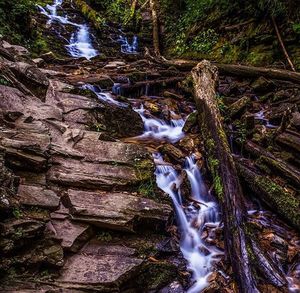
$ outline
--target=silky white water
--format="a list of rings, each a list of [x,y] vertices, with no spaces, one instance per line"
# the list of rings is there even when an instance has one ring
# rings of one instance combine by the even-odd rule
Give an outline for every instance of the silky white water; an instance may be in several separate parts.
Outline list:
[[[207,244],[201,237],[204,227],[209,224],[211,230],[218,227],[220,222],[218,207],[215,201],[211,200],[202,178],[200,170],[193,155],[186,157],[183,168],[187,174],[188,179],[191,187],[191,198],[200,204],[198,206],[186,201],[182,196],[180,187],[182,183],[179,175],[173,166],[165,162],[160,153],[154,153],[153,157],[156,164],[156,169],[155,174],[158,187],[168,194],[172,200],[181,237],[180,242],[180,248],[188,264],[188,268],[192,273],[193,286],[188,291],[188,293],[198,293],[209,285],[207,279],[211,273],[214,263],[220,260],[222,252],[215,247]],[[145,110],[142,105],[139,109],[135,109],[140,115],[144,122],[145,133],[139,137],[140,139],[149,138],[175,143],[185,136],[182,130],[184,123],[184,119],[173,120],[168,125],[165,121],[153,118],[147,118]]]
[[[113,98],[112,94],[108,92],[104,92],[99,86],[88,84],[84,84],[86,85],[82,86],[83,89],[87,89],[95,93],[99,99],[100,100],[107,103],[117,105],[115,106],[124,107],[128,107],[128,105],[124,103],[118,101]]]
[[[52,5],[46,5],[46,9],[38,5],[39,8],[42,14],[48,17],[49,20],[48,23],[50,26],[52,22],[57,22],[63,25],[70,25],[76,27],[76,32],[73,33],[66,48],[69,54],[73,57],[78,58],[85,57],[86,59],[90,59],[98,55],[98,51],[94,49],[92,43],[91,39],[91,35],[89,31],[89,27],[85,24],[78,24],[73,22],[69,20],[67,16],[59,16],[57,13],[58,8],[63,4],[63,0],[55,0]]]
[[[126,36],[122,35],[120,35],[118,40],[117,40],[121,45],[121,52],[125,54],[137,54],[138,52],[138,37],[134,35],[131,43],[130,42]]]
[[[184,134],[182,130],[184,125],[184,120],[182,119],[177,120],[173,119],[168,123],[163,120],[151,118],[147,117],[147,112],[143,106],[134,110],[139,113],[144,123],[144,127],[145,131],[139,138],[149,139],[150,138],[156,140],[165,140],[174,143],[184,137]]]

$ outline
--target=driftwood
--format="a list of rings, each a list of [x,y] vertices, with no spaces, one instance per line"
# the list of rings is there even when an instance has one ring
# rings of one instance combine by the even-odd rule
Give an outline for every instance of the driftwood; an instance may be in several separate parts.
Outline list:
[[[286,178],[293,184],[300,187],[300,171],[280,158],[276,158],[274,155],[258,145],[250,141],[247,141],[243,146],[245,150],[251,154],[255,157],[260,159],[263,163],[267,164],[271,169],[275,170],[281,174],[282,176]]]
[[[253,242],[254,235],[247,230],[247,214],[242,191],[234,161],[230,151],[226,135],[223,128],[221,115],[216,100],[216,86],[218,78],[217,66],[212,66],[208,61],[201,61],[192,71],[192,75],[194,83],[195,97],[196,106],[198,111],[198,117],[206,151],[208,158],[208,165],[213,177],[215,193],[217,194],[222,211],[224,226],[224,232],[226,248],[233,268],[233,273],[235,277],[239,288],[239,292],[248,293],[259,292],[256,277],[258,272],[264,277],[267,282],[278,287],[282,287],[286,286],[286,279],[270,258],[264,255],[261,251],[258,244]],[[256,274],[252,273],[256,270]]]
[[[240,176],[247,184],[250,189],[271,209],[278,214],[289,223],[294,227],[299,230],[300,228],[300,199],[294,196],[279,185],[264,175],[260,174],[253,169],[251,169],[243,160],[239,160],[237,164],[237,168]]]

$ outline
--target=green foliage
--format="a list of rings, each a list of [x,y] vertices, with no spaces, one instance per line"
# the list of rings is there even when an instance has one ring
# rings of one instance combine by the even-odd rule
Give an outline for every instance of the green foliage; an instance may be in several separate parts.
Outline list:
[[[22,42],[26,38],[31,37],[31,24],[30,15],[34,8],[34,1],[30,0],[13,0],[15,1],[7,0],[0,0],[0,35],[5,36],[10,40],[16,42]]]
[[[112,240],[112,236],[109,232],[103,231],[99,231],[98,233],[97,231],[96,237],[99,241],[108,242]]]
[[[292,26],[293,31],[297,34],[300,34],[300,23],[294,23]]]

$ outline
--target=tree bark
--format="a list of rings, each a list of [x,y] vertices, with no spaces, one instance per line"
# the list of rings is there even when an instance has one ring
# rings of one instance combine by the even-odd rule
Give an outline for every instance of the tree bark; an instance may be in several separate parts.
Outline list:
[[[271,209],[278,214],[290,224],[299,231],[300,229],[300,199],[294,196],[279,185],[264,175],[259,174],[258,172],[248,166],[245,161],[239,160],[237,164],[238,171],[240,176],[247,184],[250,189]]]
[[[208,155],[208,164],[213,177],[215,191],[218,197],[222,211],[224,223],[224,230],[226,247],[239,288],[239,292],[250,293],[259,292],[256,286],[256,281],[252,273],[250,265],[249,246],[251,244],[247,239],[244,229],[246,222],[247,216],[241,188],[236,169],[222,124],[221,115],[216,100],[216,86],[218,78],[218,74],[216,66],[212,66],[208,61],[201,61],[192,71],[192,75],[194,83],[195,96],[195,100],[199,115],[198,117],[206,150]]]
[[[300,73],[287,70],[280,69],[276,69],[264,67],[259,67],[240,65],[225,64],[217,63],[213,63],[219,70],[221,74],[235,75],[245,77],[254,77],[252,78],[263,76],[267,78],[278,80],[282,80],[292,82],[300,85]],[[185,60],[169,60],[163,63],[167,66],[173,66],[181,70],[186,71],[190,70],[197,65],[199,61]]]
[[[246,151],[256,157],[260,159],[263,163],[267,164],[270,168],[278,172],[284,177],[288,179],[291,183],[299,187],[300,187],[300,174],[299,170],[285,162],[285,161],[275,157],[274,155],[258,145],[250,141],[247,141],[243,146]]]
[[[159,25],[157,7],[158,5],[157,0],[150,0],[150,6],[152,14],[152,18],[153,34],[153,41],[154,53],[156,56],[160,56],[160,50],[159,31]]]

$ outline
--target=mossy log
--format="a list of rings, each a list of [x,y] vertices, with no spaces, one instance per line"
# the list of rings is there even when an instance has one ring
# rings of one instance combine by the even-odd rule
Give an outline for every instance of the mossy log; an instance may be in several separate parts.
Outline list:
[[[246,220],[246,210],[244,205],[242,192],[234,162],[230,151],[225,133],[222,124],[221,116],[216,99],[216,86],[218,79],[217,67],[213,66],[207,61],[201,61],[192,71],[192,75],[194,83],[195,96],[195,100],[198,112],[198,117],[206,150],[208,155],[209,168],[213,176],[215,190],[217,194],[222,210],[226,243],[226,247],[239,288],[241,292],[259,292],[256,286],[256,281],[252,273],[250,265],[250,257],[247,249],[248,245],[244,228]]]
[[[257,280],[258,272],[265,278],[266,282],[274,285],[277,287],[286,287],[286,281],[280,270],[276,269],[272,263],[265,257],[256,253],[258,245],[252,243],[254,236],[249,234],[247,227],[247,215],[241,186],[239,181],[235,163],[231,154],[226,135],[223,128],[221,115],[218,106],[216,98],[216,86],[218,79],[218,74],[217,67],[212,65],[207,61],[201,61],[192,71],[192,75],[194,83],[195,97],[196,106],[198,111],[198,118],[207,155],[209,168],[213,177],[215,191],[218,197],[222,211],[226,249],[232,265],[234,275],[238,284],[239,292],[248,293],[260,292],[257,288]]]
[[[300,137],[298,133],[291,131],[286,131],[286,132],[279,134],[275,139],[275,140],[278,144],[283,145],[287,147],[296,152],[296,154],[297,156],[300,152]]]
[[[74,3],[79,10],[83,15],[85,17],[92,23],[95,28],[99,30],[103,27],[104,21],[104,20],[98,12],[93,9],[83,0],[75,0]]]
[[[250,141],[247,141],[244,145],[244,149],[255,157],[260,159],[263,163],[267,164],[270,168],[276,171],[277,171],[291,183],[299,187],[300,187],[300,171],[283,160],[279,158],[276,158],[274,155],[258,145]]]
[[[300,199],[294,196],[279,185],[264,175],[260,174],[254,170],[249,168],[244,162],[240,160],[237,164],[237,167],[239,175],[247,184],[252,191],[271,209],[278,214],[296,229],[300,231]]]
[[[213,63],[219,70],[221,74],[235,75],[243,77],[254,77],[254,78],[258,77],[263,76],[267,78],[278,80],[283,80],[292,82],[300,84],[300,73],[287,70],[278,69],[263,67],[259,67],[240,65],[225,64],[217,63]],[[169,60],[164,62],[166,66],[173,66],[179,69],[184,70],[190,70],[197,65],[198,61],[188,60]]]

